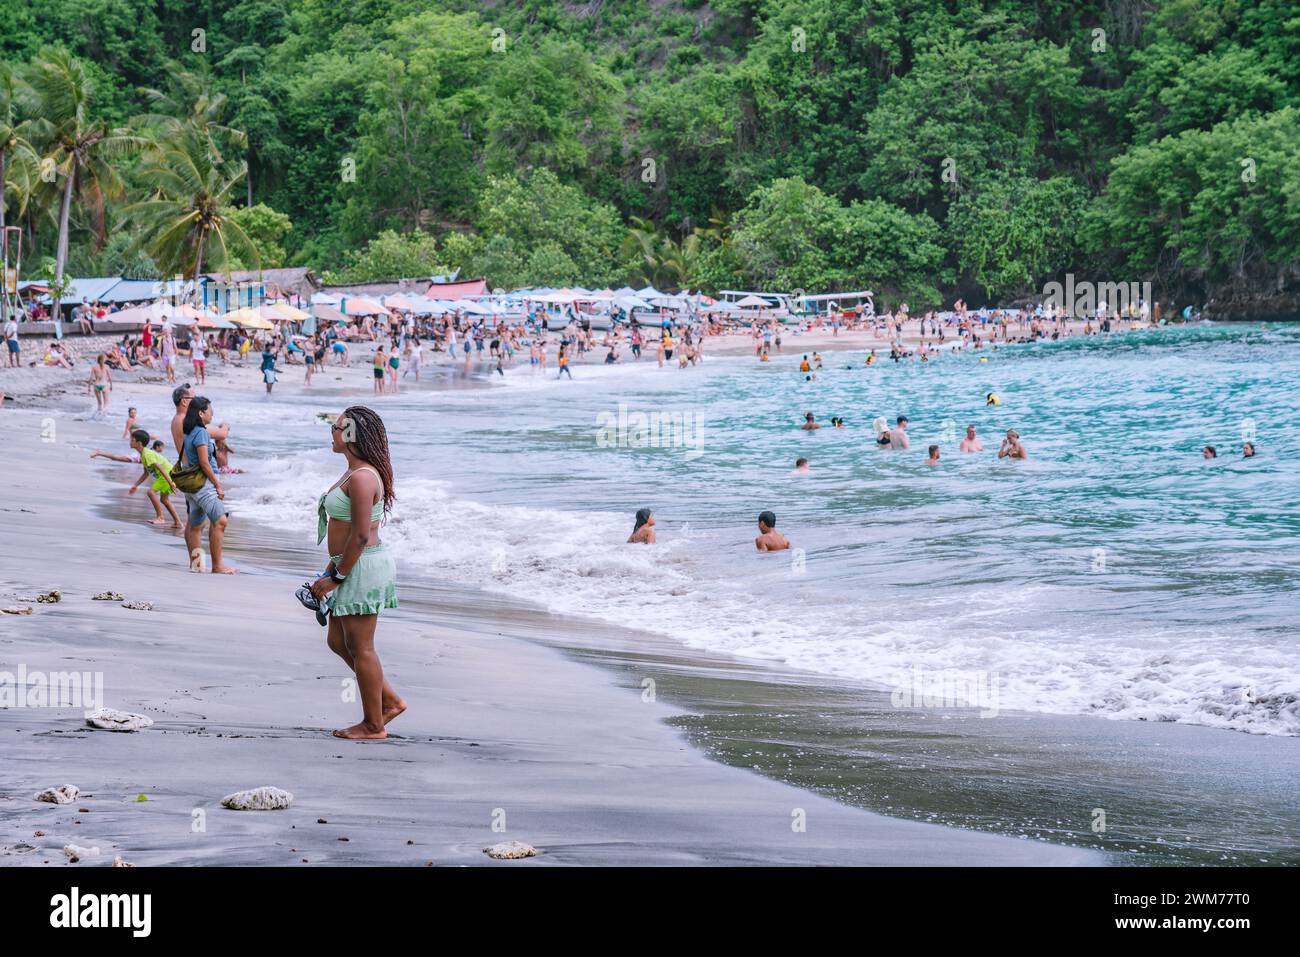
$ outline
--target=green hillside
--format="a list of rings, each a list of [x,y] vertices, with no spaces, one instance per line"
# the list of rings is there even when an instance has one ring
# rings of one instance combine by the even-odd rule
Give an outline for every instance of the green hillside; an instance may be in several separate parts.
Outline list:
[[[25,228],[26,266],[54,271],[66,205],[67,273],[145,275],[237,266],[308,265],[348,281],[459,269],[499,285],[624,283],[698,287],[873,288],[887,301],[1011,300],[1065,274],[1154,283],[1158,298],[1198,298],[1282,290],[1300,283],[1300,7],[1292,0],[986,0],[766,0],[471,3],[452,0],[209,0],[62,0],[52,3],[0,0],[0,146],[4,146],[6,221]]]

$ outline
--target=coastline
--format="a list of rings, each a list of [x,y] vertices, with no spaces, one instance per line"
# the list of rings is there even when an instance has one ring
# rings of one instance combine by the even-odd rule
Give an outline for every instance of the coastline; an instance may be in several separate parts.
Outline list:
[[[3,604],[55,587],[64,600],[0,622],[3,661],[33,670],[103,670],[106,705],[149,715],[156,725],[132,735],[86,729],[79,708],[14,708],[0,711],[9,775],[0,805],[0,858],[7,865],[66,865],[60,849],[67,843],[101,847],[91,867],[120,855],[133,864],[487,864],[482,848],[502,840],[523,840],[543,850],[532,864],[687,864],[1070,865],[1102,863],[1095,852],[877,815],[707,759],[669,722],[690,715],[622,686],[608,672],[528,641],[483,617],[481,633],[435,615],[416,594],[380,626],[384,664],[411,706],[387,742],[343,743],[328,734],[356,717],[338,689],[346,671],[324,646],[323,634],[291,597],[302,576],[252,565],[236,518],[228,540],[240,576],[192,575],[185,566],[179,539],[144,525],[124,525],[94,514],[94,502],[113,502],[86,463],[96,426],[59,415],[56,442],[41,442],[42,417],[6,410],[6,474],[23,494],[3,506],[8,546],[0,557]],[[222,796],[266,784],[295,793],[288,811],[244,814],[219,808]],[[35,791],[67,783],[80,787],[84,797],[66,807],[35,802]],[[134,611],[88,597],[103,588],[155,603],[153,611]],[[792,828],[792,815],[806,815],[806,831]]]

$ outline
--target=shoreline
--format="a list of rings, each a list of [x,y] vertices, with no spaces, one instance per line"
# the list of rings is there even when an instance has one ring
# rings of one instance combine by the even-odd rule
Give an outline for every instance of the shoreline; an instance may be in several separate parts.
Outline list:
[[[711,761],[668,722],[687,715],[618,685],[608,673],[507,633],[477,635],[423,614],[418,596],[384,621],[380,635],[385,665],[411,706],[386,742],[341,743],[328,730],[352,722],[357,706],[338,699],[344,668],[325,648],[322,632],[291,599],[297,577],[244,564],[240,576],[193,575],[148,527],[128,528],[93,514],[95,506],[71,508],[94,478],[80,443],[93,436],[93,426],[60,420],[58,441],[40,442],[40,417],[19,414],[8,421],[7,471],[28,494],[1,515],[13,544],[0,557],[3,603],[55,587],[65,596],[57,605],[35,605],[32,616],[5,617],[0,655],[30,670],[104,670],[107,705],[150,715],[156,725],[132,735],[86,729],[79,708],[13,708],[0,711],[11,773],[0,803],[0,857],[8,865],[68,865],[60,850],[65,842],[101,847],[101,855],[78,866],[106,865],[116,854],[135,864],[488,864],[481,848],[502,840],[521,839],[543,850],[533,864],[1097,864],[1103,859],[1093,852],[881,816]],[[286,788],[297,798],[289,811],[242,815],[217,806],[226,793],[265,784]],[[45,805],[30,799],[37,789],[75,783],[84,793],[72,806]],[[153,611],[133,611],[88,597],[103,588],[156,603]],[[38,571],[22,558],[38,546],[45,566]],[[243,549],[232,521],[232,558],[240,563]],[[806,815],[806,831],[791,827],[794,813]]]

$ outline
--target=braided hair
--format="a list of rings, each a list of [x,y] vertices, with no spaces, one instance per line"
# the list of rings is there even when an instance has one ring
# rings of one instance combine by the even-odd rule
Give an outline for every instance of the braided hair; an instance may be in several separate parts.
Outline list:
[[[344,433],[349,448],[354,454],[374,467],[379,474],[383,487],[383,513],[389,513],[395,497],[393,489],[393,474],[386,431],[382,420],[377,413],[365,406],[352,406],[344,410],[343,417],[347,419],[352,427]]]

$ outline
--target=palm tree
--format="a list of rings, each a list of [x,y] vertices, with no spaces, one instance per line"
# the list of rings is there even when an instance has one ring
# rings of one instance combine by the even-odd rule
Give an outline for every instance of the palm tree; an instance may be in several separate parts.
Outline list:
[[[30,121],[19,121],[18,98],[21,82],[10,66],[0,63],[0,230],[6,226],[10,160],[18,160],[25,168],[18,170],[18,183],[27,183],[36,161],[35,153],[29,138],[32,125]],[[25,195],[22,201],[25,206]]]
[[[243,160],[236,164],[222,159],[210,137],[196,126],[177,127],[168,138],[153,143],[137,175],[150,191],[149,198],[130,205],[122,212],[141,226],[141,239],[163,273],[179,272],[198,280],[206,256],[228,270],[232,251],[247,257],[243,261],[258,268],[259,258],[255,244],[226,213],[232,202],[233,191],[248,170]]]
[[[34,126],[43,141],[42,180],[49,169],[56,183],[63,177],[59,204],[59,230],[54,279],[61,286],[68,253],[69,218],[75,195],[88,209],[97,246],[104,240],[104,200],[119,195],[124,187],[112,162],[143,147],[145,140],[122,129],[110,129],[103,121],[91,119],[93,87],[80,60],[60,48],[45,50],[33,64],[21,92],[28,113],[41,118]],[[59,298],[55,296],[54,315],[58,315]]]
[[[660,233],[650,220],[633,216],[622,249],[624,259],[632,266],[632,280],[665,289],[683,289],[687,287],[697,258],[700,253],[701,231],[697,229],[679,243],[665,233]]]
[[[246,133],[221,123],[228,105],[228,99],[224,94],[212,92],[210,74],[205,70],[197,73],[187,70],[178,61],[168,61],[167,66],[169,89],[165,91],[148,88],[140,89],[141,95],[154,107],[152,112],[133,117],[132,125],[154,127],[162,138],[171,137],[187,126],[209,137],[216,152],[214,158],[218,163],[222,162],[223,151],[230,149],[242,149],[247,143]]]

